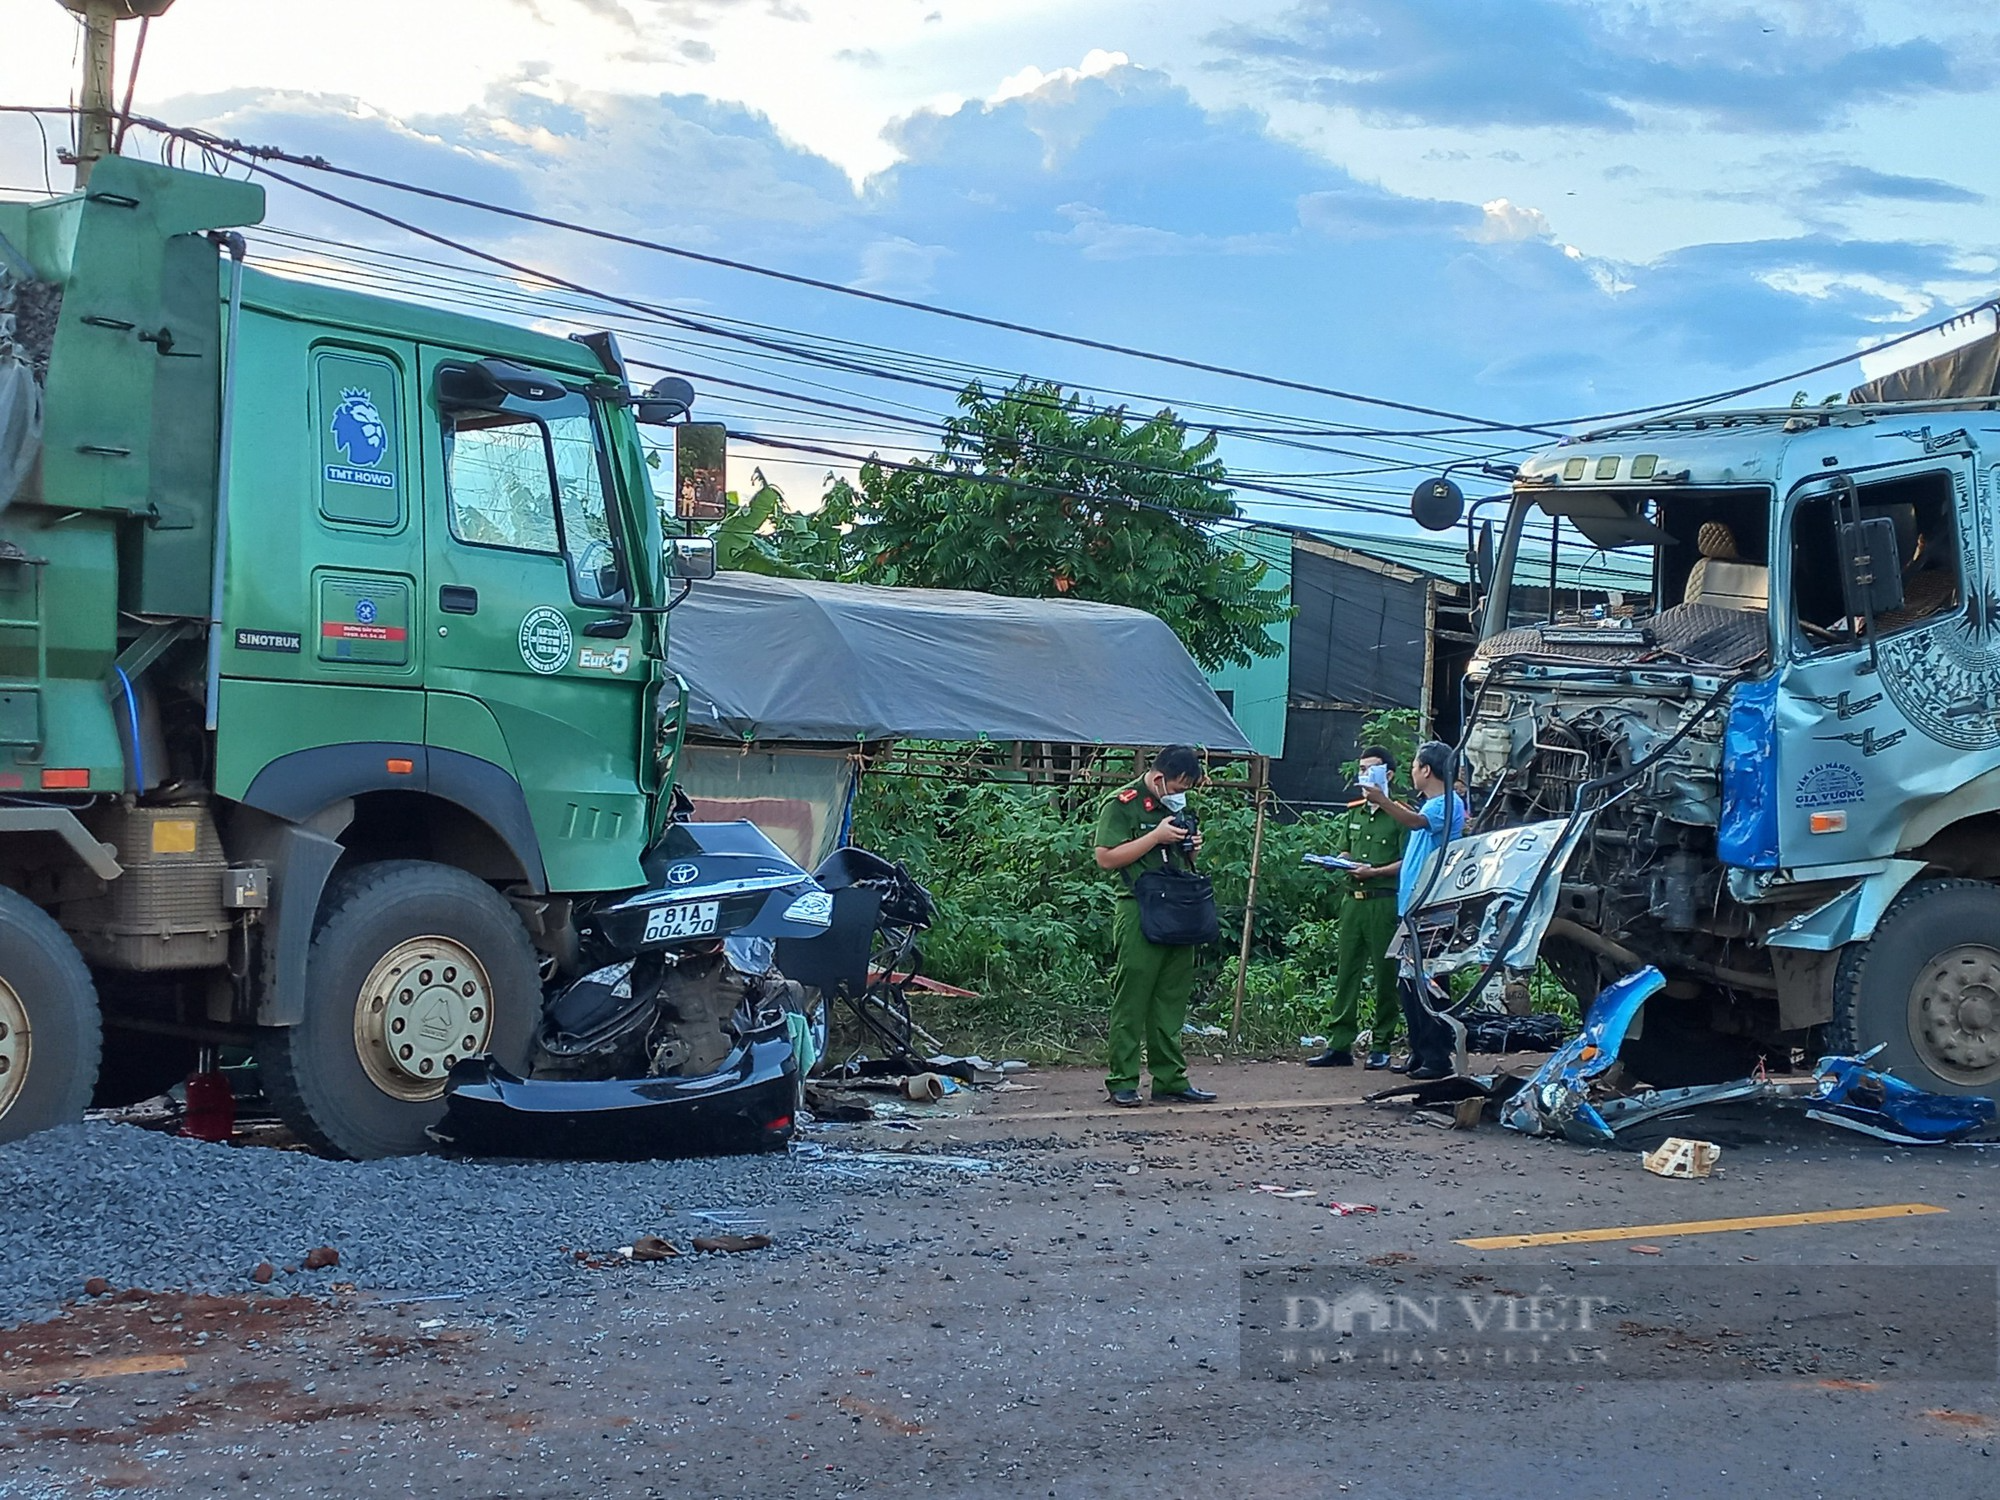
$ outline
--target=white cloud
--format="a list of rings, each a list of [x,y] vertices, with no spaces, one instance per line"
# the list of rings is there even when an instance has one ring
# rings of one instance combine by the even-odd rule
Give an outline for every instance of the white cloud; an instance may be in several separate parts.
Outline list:
[[[1861,353],[1858,362],[1863,378],[1873,380],[1992,334],[1996,331],[1996,316],[1992,310],[1984,310],[1958,320],[1945,328],[1884,350],[1866,350]]]
[[[991,105],[1039,93],[1052,85],[1070,85],[1086,79],[1103,77],[1131,63],[1125,52],[1091,49],[1076,68],[1062,67],[1048,73],[1031,63],[1004,80],[985,101]]]
[[[1757,279],[1774,290],[1814,300],[1824,300],[1839,293],[1861,292],[1890,304],[1890,309],[1877,321],[1901,323],[1934,314],[1937,302],[1931,292],[1919,286],[1898,283],[1881,276],[1867,273],[1800,268],[1774,270],[1761,274]]]
[[[858,289],[906,295],[931,291],[933,275],[940,261],[951,252],[945,245],[919,243],[900,235],[869,242],[861,251],[862,273],[848,284]]]
[[[1515,204],[1503,196],[1482,204],[1482,222],[1467,233],[1467,238],[1484,243],[1503,243],[1553,238],[1553,231],[1544,213],[1538,209]]]

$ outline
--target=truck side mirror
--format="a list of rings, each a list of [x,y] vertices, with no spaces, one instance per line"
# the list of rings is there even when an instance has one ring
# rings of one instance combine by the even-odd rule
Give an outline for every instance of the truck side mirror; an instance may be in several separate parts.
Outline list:
[[[676,518],[683,521],[718,521],[726,515],[727,471],[727,429],[720,423],[681,423],[673,426],[675,470],[674,509]]]
[[[667,376],[657,381],[633,402],[635,420],[642,425],[668,425],[688,415],[695,398],[695,392],[690,382],[678,376]]]
[[[668,558],[671,575],[677,580],[690,581],[712,579],[716,572],[716,550],[714,542],[706,538],[670,537],[667,542]]]
[[[1481,523],[1473,553],[1473,574],[1479,593],[1484,594],[1491,590],[1496,569],[1495,537],[1492,522],[1488,520]]]
[[[1884,516],[1842,522],[1838,532],[1842,565],[1850,590],[1851,606],[1856,613],[1872,617],[1902,608],[1904,597],[1900,553],[1894,519]]]
[[[1457,524],[1463,512],[1464,497],[1461,488],[1448,477],[1441,475],[1420,483],[1411,496],[1410,511],[1413,519],[1427,530],[1446,531]]]

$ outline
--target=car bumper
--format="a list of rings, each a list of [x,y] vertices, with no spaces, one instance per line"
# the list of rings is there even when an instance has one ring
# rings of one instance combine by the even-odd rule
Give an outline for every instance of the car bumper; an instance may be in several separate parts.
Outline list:
[[[750,1033],[715,1072],[696,1077],[657,1077],[587,1081],[518,1079],[489,1058],[471,1059],[455,1068],[446,1091],[446,1114],[430,1134],[445,1149],[480,1155],[543,1158],[629,1160],[753,1152],[785,1148],[792,1136],[798,1089],[798,1062],[783,1024]]]

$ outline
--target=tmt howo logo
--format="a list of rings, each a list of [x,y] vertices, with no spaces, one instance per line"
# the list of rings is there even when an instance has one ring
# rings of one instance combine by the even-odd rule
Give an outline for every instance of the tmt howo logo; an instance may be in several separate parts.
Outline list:
[[[389,449],[389,429],[370,391],[361,387],[345,387],[330,421],[332,440],[348,459],[348,464],[326,464],[325,476],[329,481],[379,488],[391,488],[397,483],[393,468],[381,467]]]

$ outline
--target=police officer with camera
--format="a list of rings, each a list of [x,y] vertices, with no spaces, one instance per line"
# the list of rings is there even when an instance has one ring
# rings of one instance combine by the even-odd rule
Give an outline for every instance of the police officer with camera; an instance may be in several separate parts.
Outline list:
[[[1185,809],[1186,793],[1204,777],[1200,756],[1191,746],[1177,745],[1163,749],[1143,777],[1107,797],[1100,807],[1094,837],[1096,866],[1116,875],[1120,885],[1114,921],[1115,970],[1109,1032],[1109,1067],[1106,1085],[1112,1104],[1137,1107],[1141,1063],[1150,1071],[1154,1102],[1211,1103],[1217,1095],[1194,1087],[1187,1075],[1181,1034],[1194,981],[1195,946],[1150,942],[1143,931],[1133,881],[1147,869],[1161,869],[1176,858],[1191,868],[1202,841],[1194,816]]]

